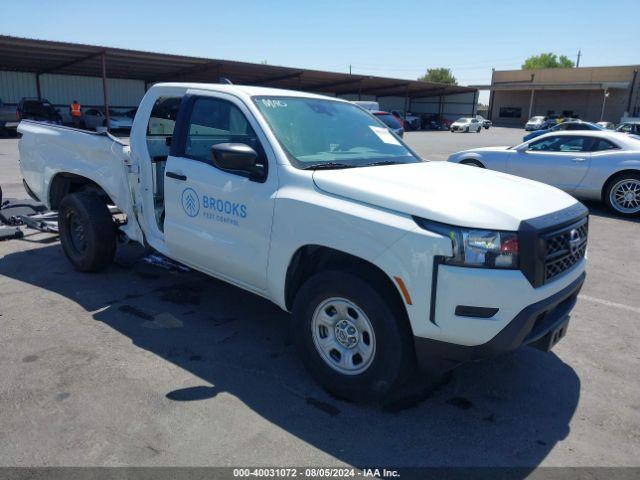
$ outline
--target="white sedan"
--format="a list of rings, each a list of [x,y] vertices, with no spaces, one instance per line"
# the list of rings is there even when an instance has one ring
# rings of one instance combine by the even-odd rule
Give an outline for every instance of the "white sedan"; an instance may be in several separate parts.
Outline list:
[[[462,132],[473,132],[480,133],[483,125],[477,118],[464,117],[457,120],[451,124],[450,129],[452,133],[457,131]]]
[[[450,156],[448,161],[500,171],[553,185],[579,198],[602,201],[611,209],[622,216],[635,217],[640,216],[640,137],[607,131],[565,131],[546,134],[516,146],[510,147],[485,147],[458,152]]]

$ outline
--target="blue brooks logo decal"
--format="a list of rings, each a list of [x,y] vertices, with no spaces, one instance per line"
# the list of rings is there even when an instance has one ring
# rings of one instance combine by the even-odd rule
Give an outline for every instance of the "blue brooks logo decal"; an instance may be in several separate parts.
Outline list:
[[[182,207],[186,214],[190,217],[196,217],[200,210],[200,202],[199,197],[195,190],[191,188],[186,188],[182,194]]]

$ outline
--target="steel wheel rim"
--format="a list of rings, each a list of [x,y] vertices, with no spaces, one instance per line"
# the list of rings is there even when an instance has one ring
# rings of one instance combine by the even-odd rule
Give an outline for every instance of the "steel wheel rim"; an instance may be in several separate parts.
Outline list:
[[[316,349],[325,363],[337,372],[346,375],[356,375],[364,372],[369,368],[375,356],[376,342],[373,327],[366,314],[352,301],[338,297],[332,297],[319,304],[313,314],[311,325],[313,342]]]
[[[82,253],[86,250],[87,244],[84,225],[76,214],[72,212],[68,217],[68,227],[70,242],[73,249],[76,253]]]
[[[617,211],[624,213],[636,213],[640,212],[640,180],[634,179],[624,179],[617,182],[612,188],[610,192],[610,202]]]

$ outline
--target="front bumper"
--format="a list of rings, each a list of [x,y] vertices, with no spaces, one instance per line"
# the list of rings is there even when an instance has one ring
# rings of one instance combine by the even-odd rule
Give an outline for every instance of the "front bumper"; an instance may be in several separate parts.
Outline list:
[[[567,286],[553,295],[530,305],[518,313],[500,332],[487,342],[479,345],[467,346],[421,337],[414,337],[415,352],[420,369],[435,373],[440,373],[450,370],[463,363],[493,357],[516,349],[523,345],[528,345],[548,351],[566,332],[570,312],[576,303],[578,294],[585,280],[584,272]]]

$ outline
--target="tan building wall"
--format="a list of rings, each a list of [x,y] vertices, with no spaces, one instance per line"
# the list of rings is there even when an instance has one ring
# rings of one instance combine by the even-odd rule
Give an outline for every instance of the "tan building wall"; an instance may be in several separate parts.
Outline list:
[[[604,88],[608,88],[609,94],[606,100],[603,120],[619,122],[629,107],[630,116],[640,115],[640,72],[635,77],[635,84],[632,85],[635,70],[640,70],[640,66],[626,66],[624,67],[595,67],[563,69],[497,71],[493,72],[490,107],[491,119],[495,124],[502,125],[522,126],[532,115],[562,114],[567,111],[587,121],[600,121],[604,96]],[[534,89],[532,103],[531,94]]]
[[[493,84],[520,81],[531,81],[532,74],[534,76],[533,83],[565,83],[588,82],[626,82],[630,81],[634,70],[640,68],[640,64],[633,66],[599,67],[563,68],[532,70],[521,70],[495,71],[493,77]]]

